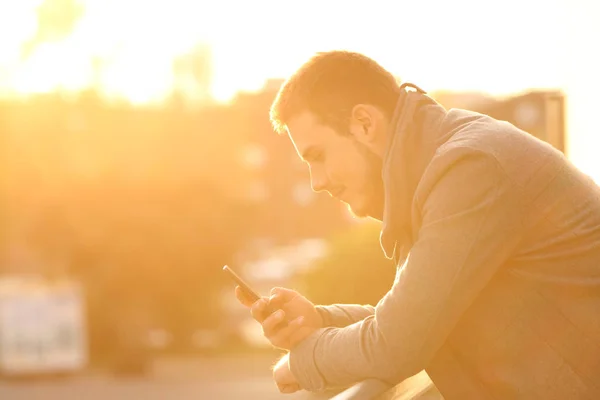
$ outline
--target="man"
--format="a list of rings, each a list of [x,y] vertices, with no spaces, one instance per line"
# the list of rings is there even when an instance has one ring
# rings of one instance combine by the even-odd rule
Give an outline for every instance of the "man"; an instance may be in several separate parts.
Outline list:
[[[382,221],[381,244],[386,256],[397,260],[398,270],[392,288],[375,307],[354,305],[316,306],[295,291],[275,288],[272,296],[250,304],[237,289],[239,300],[249,307],[273,345],[290,351],[274,368],[274,378],[282,393],[304,389],[316,392],[332,386],[346,386],[371,377],[396,384],[424,369],[445,399],[600,399],[600,188],[576,168],[557,150],[508,123],[465,110],[446,110],[417,88],[398,84],[395,78],[376,62],[360,54],[338,51],[317,54],[283,84],[271,108],[271,119],[277,131],[287,133],[301,158],[309,164],[314,191],[325,191],[347,204],[357,216],[369,216]],[[281,311],[265,316],[265,304],[269,303]]]

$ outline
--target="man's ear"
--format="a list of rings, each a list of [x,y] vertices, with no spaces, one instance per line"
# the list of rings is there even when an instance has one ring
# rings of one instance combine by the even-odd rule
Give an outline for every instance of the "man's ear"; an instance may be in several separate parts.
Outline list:
[[[366,145],[371,144],[377,140],[377,134],[378,114],[380,114],[379,110],[373,106],[365,104],[359,104],[353,107],[350,120],[350,133],[360,142]]]

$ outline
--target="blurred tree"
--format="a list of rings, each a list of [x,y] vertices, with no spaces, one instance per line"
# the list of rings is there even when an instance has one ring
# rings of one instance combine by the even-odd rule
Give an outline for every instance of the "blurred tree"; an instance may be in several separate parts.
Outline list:
[[[174,60],[172,68],[174,78],[173,97],[181,97],[189,102],[197,104],[201,104],[211,100],[211,96],[210,92],[212,79],[212,51],[209,45],[202,44],[198,44],[190,51],[185,54],[179,56]]]
[[[308,208],[296,204],[292,195],[296,182],[306,180],[306,170],[301,171],[291,162],[293,153],[280,151],[284,139],[272,133],[268,119],[268,107],[273,93],[264,94],[260,102],[251,97],[232,105],[204,107],[194,111],[174,103],[164,108],[140,108],[106,103],[91,90],[71,99],[56,94],[32,97],[23,102],[0,102],[0,121],[5,141],[3,177],[12,221],[29,232],[27,245],[42,259],[40,272],[66,271],[85,282],[93,350],[96,355],[116,343],[114,327],[132,320],[169,329],[186,341],[195,329],[218,327],[221,315],[216,298],[220,284],[231,284],[220,277],[222,264],[229,263],[242,244],[255,237],[269,237],[284,243],[304,237],[319,237],[347,225],[337,203],[330,202],[315,215],[319,202]],[[268,157],[264,166],[258,169],[249,168],[242,157],[249,144],[261,144]],[[271,189],[272,196],[258,203],[250,199],[247,191],[250,178],[261,180]],[[374,233],[372,250],[379,256],[378,233]],[[364,265],[359,265],[347,275],[362,273]],[[348,295],[346,301],[360,301],[359,297]],[[329,281],[340,282],[334,274]],[[331,219],[340,220],[338,225],[330,223]],[[137,326],[131,331],[142,332]]]
[[[139,321],[168,328],[187,341],[195,329],[217,327],[222,314],[216,305],[215,297],[219,289],[220,267],[234,256],[241,242],[247,240],[252,230],[253,205],[244,203],[239,187],[242,167],[236,160],[242,122],[237,122],[231,109],[224,107],[193,112],[178,107],[158,110],[108,106],[91,91],[69,102],[57,95],[36,97],[22,103],[0,103],[4,139],[2,176],[6,191],[2,192],[3,199],[10,203],[11,218],[19,226],[26,226],[28,245],[42,260],[39,272],[51,275],[65,271],[82,279],[86,287],[94,352],[96,354],[116,343],[114,328],[116,321],[125,324],[132,314],[139,312]]]
[[[104,285],[111,298],[118,304],[131,298],[144,298],[154,305],[157,317],[168,326],[184,333],[195,327],[213,327],[218,325],[219,310],[214,307],[214,296],[218,289],[220,266],[228,262],[245,236],[242,206],[226,198],[208,182],[182,184],[142,186],[120,185],[89,192],[85,199],[77,200],[79,217],[77,222],[81,262],[87,265],[74,265],[78,274],[83,275],[93,285]]]
[[[6,256],[6,251],[8,236],[10,212],[8,198],[7,194],[10,188],[8,180],[8,155],[6,135],[7,130],[7,112],[6,108],[0,106],[0,274],[4,269],[3,261]]]
[[[393,261],[384,257],[379,241],[380,224],[369,221],[355,226],[334,236],[330,243],[330,249],[327,257],[316,263],[313,269],[302,278],[305,295],[312,301],[319,304],[350,303],[375,305],[391,287],[394,279],[396,270]]]
[[[23,44],[22,51],[22,59],[26,59],[41,43],[63,39],[71,34],[84,12],[84,6],[80,1],[74,0],[45,0],[37,7],[37,29],[34,37]]]
[[[142,183],[112,181],[79,186],[59,199],[46,200],[35,215],[30,227],[29,243],[44,259],[43,272],[50,276],[66,271],[83,282],[86,288],[93,359],[118,352],[119,343],[132,344],[150,327],[160,327],[171,331],[180,344],[188,344],[195,330],[215,328],[219,325],[222,314],[215,301],[220,289],[221,265],[230,262],[240,244],[248,235],[245,217],[252,214],[244,205],[226,197],[209,182]],[[131,332],[137,339],[128,337],[129,323]]]

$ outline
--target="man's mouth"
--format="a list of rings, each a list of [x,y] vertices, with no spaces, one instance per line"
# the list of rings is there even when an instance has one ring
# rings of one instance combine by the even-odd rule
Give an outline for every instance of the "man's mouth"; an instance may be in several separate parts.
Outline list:
[[[330,195],[333,197],[338,199],[341,200],[341,195],[344,193],[345,189],[343,188],[339,188],[341,189],[335,189],[337,190],[330,191]]]

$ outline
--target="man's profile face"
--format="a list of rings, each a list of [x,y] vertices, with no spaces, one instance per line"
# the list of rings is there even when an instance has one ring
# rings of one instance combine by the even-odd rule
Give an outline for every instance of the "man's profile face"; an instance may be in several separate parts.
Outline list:
[[[310,169],[311,183],[314,192],[327,191],[332,196],[347,204],[352,212],[359,217],[370,216],[381,220],[383,211],[383,184],[381,176],[382,168],[382,162],[381,158],[355,139],[352,135],[340,134],[330,127],[323,124],[311,112],[304,112],[290,120],[287,125],[290,138],[300,158],[308,164]]]

